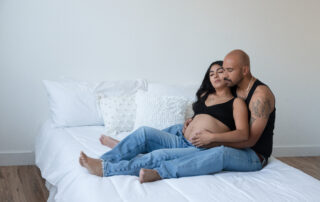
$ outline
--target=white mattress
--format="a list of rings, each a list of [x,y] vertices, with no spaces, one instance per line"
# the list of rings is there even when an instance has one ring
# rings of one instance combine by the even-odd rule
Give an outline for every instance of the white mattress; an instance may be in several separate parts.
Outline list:
[[[271,157],[267,166],[259,172],[223,172],[212,175],[178,178],[180,179],[166,179],[151,183],[140,184],[137,176],[115,176],[102,178],[89,174],[86,169],[81,167],[78,162],[79,153],[82,150],[90,156],[97,157],[110,149],[101,145],[99,141],[100,134],[105,130],[102,126],[76,127],[66,128],[54,128],[49,120],[43,126],[41,131],[37,137],[35,149],[36,155],[36,165],[40,168],[43,178],[45,178],[50,189],[50,201],[65,202],[75,201],[79,202],[126,201],[134,201],[138,202],[147,201],[157,202],[198,201],[286,201],[320,201],[320,181],[298,170],[283,163],[275,158]],[[128,133],[122,133],[115,138],[120,139],[125,137]]]

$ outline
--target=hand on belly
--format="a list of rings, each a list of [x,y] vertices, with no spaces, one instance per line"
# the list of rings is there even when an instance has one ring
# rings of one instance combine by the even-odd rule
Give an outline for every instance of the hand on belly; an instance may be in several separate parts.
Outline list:
[[[193,137],[192,135],[191,142],[192,144],[197,147],[202,147],[207,145],[213,142],[214,133],[209,132],[211,131],[206,130],[202,130],[200,131],[195,133]]]
[[[193,120],[186,129],[184,135],[186,139],[196,146],[198,145],[200,147],[206,145],[204,144],[209,144],[213,142],[213,139],[214,133],[219,133],[229,131],[229,128],[216,119],[209,115],[205,114],[200,114],[196,116],[195,116]]]

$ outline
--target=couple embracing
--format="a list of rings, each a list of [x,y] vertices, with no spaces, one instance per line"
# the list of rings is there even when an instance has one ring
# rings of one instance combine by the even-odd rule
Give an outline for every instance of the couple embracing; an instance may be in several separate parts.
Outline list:
[[[275,98],[269,87],[251,75],[249,57],[243,50],[234,50],[227,54],[223,61],[216,61],[209,66],[202,83],[196,94],[197,99],[193,104],[194,116],[181,124],[174,125],[162,130],[144,126],[137,129],[120,142],[105,135],[101,136],[100,140],[103,144],[112,148],[98,159],[91,158],[81,152],[79,160],[80,164],[95,175],[104,177],[116,175],[138,175],[141,183],[170,178],[175,178],[210,174],[222,171],[257,171],[263,168],[267,163],[272,152],[274,121],[275,123]]]

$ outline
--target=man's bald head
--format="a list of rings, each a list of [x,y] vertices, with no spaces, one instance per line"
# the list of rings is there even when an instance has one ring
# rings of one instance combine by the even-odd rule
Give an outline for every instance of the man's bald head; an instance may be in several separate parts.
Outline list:
[[[228,85],[231,86],[238,85],[245,77],[249,77],[251,76],[250,67],[250,61],[249,57],[244,51],[237,49],[236,49],[227,54],[223,62],[223,68],[226,70],[224,80],[227,81]]]
[[[248,66],[250,69],[250,61],[249,57],[243,50],[237,49],[232,51],[226,55],[225,60],[233,60],[233,62],[235,62],[239,67]]]

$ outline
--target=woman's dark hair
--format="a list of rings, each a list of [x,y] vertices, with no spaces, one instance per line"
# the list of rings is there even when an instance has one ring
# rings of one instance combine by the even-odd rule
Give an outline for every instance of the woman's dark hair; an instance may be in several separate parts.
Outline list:
[[[210,64],[209,68],[207,70],[201,85],[196,94],[197,100],[191,105],[193,106],[198,102],[201,100],[201,96],[203,93],[208,94],[216,92],[210,81],[210,70],[213,65],[217,65],[222,66],[223,62],[223,61],[218,60],[220,61],[216,61]]]

